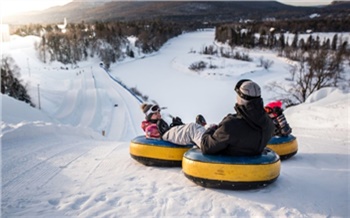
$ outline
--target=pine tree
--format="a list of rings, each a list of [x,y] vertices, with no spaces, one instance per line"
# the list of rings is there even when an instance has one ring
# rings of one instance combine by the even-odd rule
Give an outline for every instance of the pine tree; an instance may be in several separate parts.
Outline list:
[[[337,50],[338,36],[338,34],[336,34],[333,36],[332,45],[332,49],[333,51]]]
[[[35,106],[31,101],[31,99],[27,92],[27,91],[26,87],[22,85],[20,80],[18,79],[19,75],[20,68],[17,66],[12,58],[8,56],[2,56],[1,73],[1,93],[4,94],[8,95],[18,100],[23,101],[30,104],[33,108]]]
[[[297,32],[296,32],[294,36],[294,38],[291,45],[293,49],[296,49],[298,45],[299,44],[297,44],[299,40],[298,41],[299,36]]]

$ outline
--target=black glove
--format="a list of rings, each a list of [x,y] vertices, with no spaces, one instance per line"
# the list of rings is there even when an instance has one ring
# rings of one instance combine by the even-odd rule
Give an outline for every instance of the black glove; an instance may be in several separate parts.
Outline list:
[[[157,124],[158,130],[161,136],[163,136],[164,133],[169,130],[169,125],[162,119],[161,119],[157,121]]]
[[[283,109],[279,107],[274,107],[273,109],[273,113],[277,114],[277,116],[279,116],[283,114]]]
[[[173,117],[172,122],[170,125],[170,127],[178,126],[179,125],[183,125],[184,124],[181,119],[182,118],[177,117]]]

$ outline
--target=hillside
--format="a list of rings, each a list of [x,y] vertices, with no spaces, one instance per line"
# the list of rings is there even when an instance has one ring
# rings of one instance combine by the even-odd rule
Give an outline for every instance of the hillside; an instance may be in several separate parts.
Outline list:
[[[350,93],[333,88],[327,88],[315,93],[303,104],[285,109],[285,114],[298,141],[299,147],[298,153],[290,159],[282,162],[281,172],[277,180],[268,186],[257,190],[238,191],[209,189],[197,185],[185,177],[181,168],[146,167],[130,157],[129,150],[130,140],[143,133],[139,123],[145,118],[140,109],[140,103],[102,69],[97,59],[80,62],[78,68],[62,68],[62,64],[56,62],[45,64],[39,61],[34,51],[34,43],[39,37],[23,37],[13,36],[11,41],[4,43],[4,52],[11,54],[21,69],[21,79],[27,83],[31,95],[36,101],[40,83],[41,111],[1,94],[2,102],[1,140],[2,144],[2,187],[1,217],[96,217],[100,218],[121,217],[281,217],[349,217],[349,195],[347,191],[349,186],[349,129]],[[195,61],[209,61],[208,57],[188,51],[199,51],[203,46],[214,43],[214,29],[210,30],[187,33],[168,41],[160,51],[140,59],[131,59],[112,65],[110,75],[120,79],[130,87],[136,87],[151,98],[169,109],[162,110],[162,115],[165,119],[169,113],[180,116],[184,122],[193,122],[196,115],[201,112],[209,123],[218,123],[228,113],[232,113],[236,98],[234,88],[237,81],[244,78],[251,79],[261,85],[264,102],[275,99],[274,93],[267,92],[265,86],[273,80],[285,85],[291,82],[288,67],[292,63],[267,50],[251,50],[250,55],[255,61],[249,62],[217,58],[210,59],[212,63],[222,67],[197,73],[189,70],[188,66]],[[257,66],[261,55],[276,62],[268,71]],[[101,130],[107,133],[102,137]]]
[[[158,18],[165,20],[188,22],[228,22],[237,21],[241,19],[253,19],[260,20],[266,18],[287,19],[293,19],[306,18],[311,14],[318,13],[325,17],[348,16],[350,9],[350,2],[344,2],[335,3],[331,5],[323,7],[298,7],[287,5],[274,1],[251,1],[247,2],[243,1],[212,1],[206,2],[196,1],[194,2],[188,1],[101,1],[81,1],[77,0],[62,6],[53,7],[43,11],[37,12],[33,12],[15,16],[3,17],[3,23],[16,24],[43,23],[41,24],[62,22],[65,17],[70,22],[78,23],[83,22],[127,20],[153,19]]]

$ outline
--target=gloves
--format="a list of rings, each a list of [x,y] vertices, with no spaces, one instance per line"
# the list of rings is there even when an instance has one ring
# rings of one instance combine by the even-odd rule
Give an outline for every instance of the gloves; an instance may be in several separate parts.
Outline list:
[[[169,130],[169,127],[167,123],[162,119],[161,119],[157,121],[157,127],[159,132],[161,136],[163,136],[165,132]]]
[[[283,109],[279,107],[274,107],[273,109],[273,113],[274,113],[278,116],[282,115],[283,113]]]
[[[173,117],[172,122],[170,125],[170,128],[175,126],[182,125],[184,124],[181,119],[182,118],[177,117]]]

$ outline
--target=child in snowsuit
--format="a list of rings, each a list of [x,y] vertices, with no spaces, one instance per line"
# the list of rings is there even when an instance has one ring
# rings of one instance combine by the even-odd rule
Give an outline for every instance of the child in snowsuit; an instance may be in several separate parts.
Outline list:
[[[141,105],[141,111],[142,109],[146,116],[145,119],[147,120],[142,121],[141,126],[141,127],[145,133],[145,136],[148,138],[160,138],[161,136],[157,126],[157,122],[162,119],[161,116],[160,111],[161,111],[158,105],[144,104]]]
[[[158,105],[146,104],[142,104],[141,107],[146,116],[145,118],[146,120],[142,122],[141,127],[144,131],[147,138],[157,138],[174,143],[180,145],[184,145],[195,144],[198,146],[200,146],[201,137],[205,130],[206,121],[202,115],[198,115],[196,118],[196,123],[192,123],[184,124],[179,117],[174,117],[170,126],[162,119],[160,112],[160,108]]]
[[[275,126],[275,129],[274,136],[278,136],[282,137],[283,136],[289,136],[287,135],[291,134],[292,130],[289,125],[283,113],[282,104],[282,102],[280,101],[274,101],[269,103],[264,107],[264,108],[267,113],[271,119],[272,119]]]

